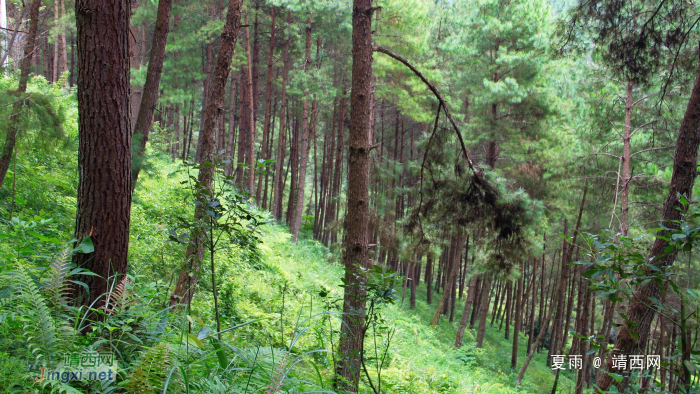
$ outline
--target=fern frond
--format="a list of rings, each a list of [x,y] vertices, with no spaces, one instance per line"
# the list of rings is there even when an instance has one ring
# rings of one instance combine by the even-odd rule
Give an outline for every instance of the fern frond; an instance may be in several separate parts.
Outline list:
[[[58,330],[50,309],[35,282],[26,272],[24,268],[20,268],[16,273],[17,292],[20,298],[18,301],[23,305],[25,313],[23,314],[25,331],[27,335],[26,339],[35,356],[37,361],[43,358],[50,362],[57,350],[58,338]]]
[[[129,276],[125,275],[113,291],[107,294],[105,305],[100,308],[109,314],[112,314],[124,309],[130,305],[130,292],[127,286],[131,283],[131,279]]]
[[[162,393],[166,381],[174,363],[172,351],[169,344],[165,343],[161,343],[146,350],[134,364],[131,372],[125,381],[119,384],[126,389],[126,392],[132,393],[151,394]],[[177,392],[178,386],[173,384],[172,376],[168,388],[168,392],[173,393]]]
[[[265,391],[265,394],[276,394],[281,392],[286,376],[285,369],[287,364],[288,354],[289,353],[285,353],[279,363],[275,366],[275,370],[274,374],[270,377],[270,383],[268,386],[268,390]]]
[[[50,265],[50,270],[48,280],[42,282],[43,291],[49,301],[51,302],[53,307],[64,307],[68,305],[68,300],[71,290],[71,284],[68,279],[70,271],[71,260],[70,257],[70,251],[67,249],[60,254],[59,258],[53,261]]]

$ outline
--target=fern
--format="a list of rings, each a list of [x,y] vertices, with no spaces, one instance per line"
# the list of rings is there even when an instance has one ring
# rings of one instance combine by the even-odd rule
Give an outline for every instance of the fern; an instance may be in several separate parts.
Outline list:
[[[285,353],[279,363],[275,367],[275,373],[271,376],[267,391],[265,391],[265,394],[273,394],[280,393],[286,377],[285,369],[287,365],[287,359],[289,354]]]
[[[125,309],[131,305],[130,293],[128,286],[131,282],[131,278],[125,275],[119,283],[114,289],[114,290],[106,295],[106,300],[105,305],[100,308],[109,314],[111,314]]]
[[[50,362],[57,350],[59,334],[57,326],[51,313],[51,309],[42,295],[37,284],[27,273],[22,266],[11,276],[14,285],[17,305],[21,308],[20,312],[24,323],[24,327],[28,344],[37,362],[42,358]]]
[[[68,278],[70,274],[71,263],[69,250],[65,250],[59,257],[50,264],[49,278],[42,283],[43,291],[47,298],[52,304],[52,307],[59,308],[64,307],[68,305],[68,297],[72,289]]]
[[[161,343],[146,350],[134,364],[131,372],[125,381],[119,384],[129,393],[152,394],[162,394],[163,388],[174,363],[172,351],[168,343]],[[178,388],[172,376],[168,386],[168,393],[174,393],[178,392]]]

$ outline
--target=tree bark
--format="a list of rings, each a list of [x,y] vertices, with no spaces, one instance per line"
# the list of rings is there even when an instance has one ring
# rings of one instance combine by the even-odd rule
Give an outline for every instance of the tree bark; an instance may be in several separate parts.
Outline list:
[[[26,44],[25,43],[24,54],[20,67],[20,78],[18,88],[16,92],[17,98],[13,105],[8,129],[2,153],[0,157],[0,189],[2,186],[10,165],[15,147],[16,141],[22,109],[24,105],[25,95],[32,63],[32,58],[35,48],[36,39],[38,30],[39,13],[42,0],[32,0],[30,11],[30,21]],[[17,25],[19,29],[19,21]]]
[[[74,254],[73,261],[76,265],[89,270],[99,276],[80,276],[80,280],[89,286],[89,292],[81,286],[74,286],[73,305],[98,307],[105,301],[95,302],[110,289],[110,283],[119,280],[117,276],[125,274],[127,269],[131,199],[131,170],[132,166],[129,100],[130,73],[129,60],[129,23],[131,11],[127,0],[78,0],[75,7],[78,42],[78,113],[79,139],[78,158],[79,180],[75,229],[75,238],[80,242],[90,236],[95,252]]]
[[[201,153],[202,133],[201,131],[204,127],[205,112],[208,105],[209,91],[209,87],[211,82],[212,72],[212,64],[213,38],[209,36],[205,52],[205,57],[202,63],[203,67],[203,71],[206,76],[203,82],[203,96],[202,111],[200,123],[200,132],[195,153],[195,162],[200,164],[202,155]],[[211,2],[210,9],[210,19],[215,19],[215,4]]]
[[[169,29],[169,24],[172,2],[172,0],[159,0],[152,45],[145,84],[144,85],[139,109],[134,127],[134,137],[136,148],[134,153],[131,186],[133,190],[136,186],[138,177],[143,164],[145,149],[147,142],[158,97],[159,87],[165,55],[165,50]]]
[[[226,83],[230,70],[230,66],[241,24],[241,6],[242,0],[230,0],[225,25],[221,35],[221,44],[217,57],[208,95],[207,106],[204,113],[204,128],[200,131],[201,161],[213,163],[216,152],[216,124],[218,115],[224,109]],[[181,271],[176,287],[170,301],[171,306],[179,303],[188,305],[191,300],[198,280],[201,261],[204,253],[203,244],[204,240],[201,234],[193,234],[193,238],[187,248],[185,255],[186,259]],[[198,176],[198,183],[207,190],[211,189],[215,170],[212,165],[201,166]],[[195,208],[194,218],[197,222],[205,216],[204,205],[200,205]]]
[[[354,0],[353,13],[352,55],[353,59],[352,73],[351,107],[348,164],[347,214],[345,222],[345,249],[343,259],[345,270],[345,286],[339,353],[335,383],[337,389],[358,392],[363,342],[364,322],[366,294],[364,274],[360,271],[360,267],[368,268],[371,264],[368,254],[370,158],[372,55],[372,32],[371,28],[372,12],[372,0]]]

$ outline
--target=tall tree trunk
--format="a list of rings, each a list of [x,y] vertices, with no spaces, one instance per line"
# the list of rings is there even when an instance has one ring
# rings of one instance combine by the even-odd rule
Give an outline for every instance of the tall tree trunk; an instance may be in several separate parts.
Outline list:
[[[631,153],[630,149],[632,132],[631,129],[631,115],[633,103],[632,98],[632,82],[628,81],[626,88],[625,113],[623,137],[622,136],[623,144],[622,164],[621,185],[622,188],[620,198],[620,231],[622,236],[627,236],[629,228],[629,193],[631,178],[630,167],[631,163]]]
[[[60,74],[59,70],[60,48],[60,34],[54,38],[53,63],[53,69],[52,82],[57,82],[59,78]],[[59,23],[60,17],[59,2],[56,0],[54,0],[54,28],[59,32]]]
[[[261,150],[263,160],[268,160],[267,151],[268,149],[271,114],[272,80],[274,45],[275,31],[276,7],[272,7],[271,13],[270,42],[267,69],[267,74],[265,100],[265,109],[263,129],[263,140]],[[256,193],[256,205],[261,206],[263,178],[267,179],[267,174],[263,177],[259,177]],[[256,23],[257,21],[257,14],[256,16]]]
[[[59,35],[61,50],[61,58],[60,69],[61,73],[65,72],[68,68],[67,49],[67,45],[65,32]],[[61,17],[65,17],[66,13],[65,8],[65,0],[60,0],[60,9]],[[62,24],[61,28],[63,29],[66,27]]]
[[[486,326],[486,322],[489,306],[490,298],[489,294],[491,286],[491,279],[489,273],[484,276],[481,292],[481,302],[479,314],[479,327],[477,332],[476,343],[476,348],[482,348],[484,339]]]
[[[368,268],[371,263],[368,254],[370,152],[372,57],[372,0],[354,0],[353,13],[352,55],[353,59],[352,74],[351,107],[348,164],[347,214],[345,222],[345,249],[343,259],[345,270],[345,282],[341,331],[335,385],[338,390],[358,391],[365,331],[364,326],[366,295],[364,274],[359,267]]]
[[[694,181],[697,174],[697,163],[698,147],[700,143],[700,72],[696,79],[677,138],[672,177],[663,212],[663,225],[674,230],[677,226],[674,221],[681,220],[683,212],[681,204],[677,197],[678,194],[683,195],[690,201]],[[627,309],[627,318],[634,326],[635,333],[630,332],[627,325],[621,327],[615,342],[615,353],[624,355],[637,354],[643,350],[649,337],[650,328],[655,314],[655,310],[646,306],[654,304],[653,298],[661,299],[661,295],[665,290],[654,281],[637,289]],[[663,253],[668,244],[665,238],[657,237],[649,254],[649,261],[664,272],[673,265],[676,256],[676,252]],[[600,374],[596,384],[603,390],[608,390],[613,381],[612,377],[608,374]],[[628,382],[626,377],[622,382],[616,384],[621,392],[627,386]],[[612,357],[607,361],[606,370],[612,372]],[[663,231],[660,235],[670,237],[669,231]]]
[[[510,335],[510,326],[511,320],[510,322],[511,311],[513,304],[513,297],[512,282],[508,281],[506,284],[506,295],[505,320],[505,331],[504,335],[505,339],[509,339]]]
[[[271,115],[272,119],[269,131],[268,143],[267,152],[267,157],[271,159],[273,152],[273,148],[275,140],[275,136],[274,132],[276,115],[277,109],[277,98],[276,95],[273,101],[272,111]],[[271,186],[269,183],[269,179],[270,171],[268,170],[265,175],[263,197],[263,210],[265,210],[272,207],[272,193],[267,193],[271,190]]]
[[[73,303],[77,306],[100,306],[104,300],[94,304],[110,287],[110,282],[117,281],[117,276],[126,274],[127,268],[131,198],[131,170],[132,166],[129,94],[130,73],[129,60],[129,31],[130,9],[128,0],[77,0],[75,9],[78,41],[78,106],[79,146],[78,157],[79,179],[75,228],[75,237],[79,242],[90,236],[95,252],[74,254],[73,261],[76,265],[89,270],[98,276],[81,276],[81,280],[88,286],[89,292],[81,286],[75,286]]]
[[[288,197],[287,212],[285,220],[287,224],[291,227],[293,214],[295,207],[295,198],[297,193],[298,181],[299,142],[299,123],[298,118],[295,117],[292,122],[291,129],[290,158],[288,167],[290,175],[290,192]]]
[[[341,177],[343,158],[345,114],[346,100],[343,91],[340,101],[340,105],[337,131],[334,176],[332,190],[332,195],[329,201],[330,205],[329,214],[327,217],[327,228],[330,228],[329,239],[329,243],[337,243],[337,226],[331,224],[338,219],[339,196],[341,187]]]
[[[248,128],[247,145],[247,158],[246,162],[248,174],[247,177],[247,189],[251,197],[254,196],[255,191],[254,187],[255,163],[255,152],[254,148],[255,138],[255,99],[253,85],[253,77],[252,60],[249,29],[246,27],[245,37],[246,35],[247,75],[247,88],[249,92],[250,101],[250,105],[247,109],[250,111]],[[248,25],[248,18],[246,13],[245,20],[245,24]]]
[[[472,309],[469,324],[469,329],[473,329],[476,323],[476,319],[478,316],[481,304],[482,290],[484,280],[483,275],[477,278],[477,283],[475,287],[475,303]]]
[[[471,314],[471,309],[475,299],[475,290],[477,286],[477,276],[473,275],[470,281],[467,299],[465,303],[463,311],[457,333],[454,346],[457,348],[461,347],[465,330],[470,318]]]
[[[588,336],[588,320],[591,301],[591,292],[588,286],[588,282],[581,274],[580,279],[581,284],[580,288],[582,293],[582,305],[581,309],[577,310],[577,315],[580,314],[579,324],[580,328],[578,332],[581,336],[586,337]],[[576,351],[583,356],[583,363],[581,370],[579,370],[576,382],[575,394],[582,394],[588,366],[589,355],[587,355],[588,351],[588,342],[579,339]]]
[[[172,0],[159,0],[157,15],[146,79],[143,89],[142,96],[134,129],[134,137],[136,148],[134,153],[131,186],[133,190],[136,186],[139,173],[143,166],[144,154],[152,122],[153,114],[158,99],[159,87],[165,55],[165,50],[169,29],[169,24],[172,2]]]
[[[307,86],[304,91],[303,107],[302,112],[302,122],[300,139],[299,166],[296,201],[294,213],[292,217],[291,230],[294,242],[298,241],[302,219],[306,180],[306,175],[309,152],[309,136],[310,132],[309,111],[309,104],[308,100],[309,92]],[[311,60],[310,56],[311,44],[311,14],[309,14],[307,22],[306,33],[306,50],[304,66],[305,71],[308,76],[311,66]]]
[[[208,94],[207,106],[204,112],[204,127],[201,131],[201,161],[213,163],[216,152],[216,124],[219,113],[223,110],[225,103],[225,88],[236,43],[241,24],[241,6],[242,0],[230,0],[225,25],[221,35],[221,42],[219,52],[217,56],[211,84]],[[181,270],[176,287],[170,301],[171,306],[179,303],[184,304],[190,304],[197,283],[204,251],[203,244],[204,240],[201,234],[194,234],[193,238],[187,248],[185,256],[185,261]],[[205,189],[211,192],[215,170],[214,166],[202,166],[198,175],[198,183]],[[194,218],[198,222],[206,215],[204,205],[200,205],[195,208]]]
[[[433,289],[432,291],[433,277],[433,260],[431,255],[428,255],[427,258],[425,277],[427,298],[426,301],[429,305],[432,304],[432,295]]]
[[[564,308],[566,300],[565,296],[568,283],[568,272],[569,268],[567,258],[567,247],[568,235],[567,221],[565,218],[564,225],[564,239],[562,247],[562,252],[561,263],[559,273],[559,282],[563,283],[562,287],[563,289],[561,294],[557,293],[553,293],[552,302],[554,302],[553,308],[555,311],[554,319],[552,323],[552,331],[548,356],[548,363],[553,354],[559,354],[560,346],[561,331],[560,327],[562,326],[564,317]]]
[[[529,327],[528,340],[527,345],[526,354],[530,353],[532,343],[534,339],[535,317],[536,304],[537,296],[537,266],[538,268],[537,260],[535,259],[533,268],[532,277],[532,284],[531,301],[529,322],[530,326]],[[545,278],[542,272],[540,280],[542,281]],[[544,253],[542,260],[543,260],[542,269],[544,269]]]
[[[36,40],[38,30],[39,12],[42,0],[32,0],[30,12],[30,20],[29,29],[24,49],[24,55],[20,67],[20,77],[16,100],[13,105],[8,129],[2,153],[0,157],[0,189],[2,186],[10,165],[15,147],[21,113],[25,98],[24,93],[26,93]]]
[[[236,126],[239,122],[236,110],[238,97],[237,82],[238,78],[233,73],[230,78],[229,111],[229,122],[228,139],[225,157],[230,161],[226,164],[225,171],[225,176],[232,176],[235,163],[234,155],[235,151]]]
[[[515,318],[513,334],[513,339],[511,361],[511,368],[516,368],[517,364],[519,340],[522,322],[522,314],[520,313],[522,309],[523,299],[523,278],[524,272],[523,268],[523,264],[521,261],[521,274],[518,279],[517,286],[517,293],[515,296]]]
[[[464,242],[463,229],[458,229],[456,234],[452,234],[450,240],[450,244],[446,252],[446,272],[447,280],[444,291],[433,318],[431,326],[436,326],[439,321],[439,317],[441,312],[448,302],[452,294],[452,289],[454,286],[456,278],[456,268],[459,263],[459,258],[461,255],[461,246]]]
[[[576,271],[575,270],[571,278],[571,282],[569,294],[567,298],[567,305],[566,312],[562,334],[562,339],[560,348],[563,352],[563,350],[567,343],[568,335],[572,313],[573,307],[573,301],[575,298],[576,285],[578,280]]]
[[[290,65],[289,53],[291,38],[291,33],[287,33],[287,38],[285,45],[283,56],[283,71],[280,116],[280,123],[277,154],[275,168],[274,196],[273,199],[273,215],[278,221],[282,219],[282,202],[284,194],[282,176],[284,165],[284,161],[286,149],[285,132],[285,126],[287,107],[287,78]],[[291,11],[288,11],[286,22],[288,30],[291,27]]]
[[[241,185],[244,183],[245,173],[245,167],[248,145],[247,141],[249,134],[248,128],[251,122],[250,122],[249,118],[252,113],[250,109],[252,104],[252,100],[250,96],[250,91],[248,88],[248,71],[245,65],[240,65],[240,83],[239,81],[241,95],[240,98],[239,115],[240,123],[239,127],[238,144],[235,179],[235,183]]]
[[[174,162],[179,156],[180,144],[180,105],[175,105],[173,130],[174,140],[172,146],[172,156]]]

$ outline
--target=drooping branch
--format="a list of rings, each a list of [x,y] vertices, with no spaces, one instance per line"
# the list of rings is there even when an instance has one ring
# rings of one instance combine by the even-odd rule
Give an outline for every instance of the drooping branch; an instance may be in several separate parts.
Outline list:
[[[436,87],[415,67],[405,58],[383,47],[374,47],[374,51],[377,52],[383,53],[393,58],[406,66],[427,85],[439,101],[446,116],[452,125],[461,145],[461,149],[471,170],[475,171],[473,164],[468,154],[464,140],[457,126],[455,121],[449,112],[446,102],[441,95]]]

